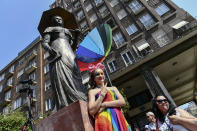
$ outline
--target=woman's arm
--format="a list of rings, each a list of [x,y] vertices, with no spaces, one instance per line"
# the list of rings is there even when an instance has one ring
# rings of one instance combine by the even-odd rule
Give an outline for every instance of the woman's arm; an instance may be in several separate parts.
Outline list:
[[[125,106],[126,103],[123,96],[122,96],[116,87],[109,87],[113,89],[117,97],[117,100],[105,102],[103,102],[101,106],[106,108],[107,107],[120,107]]]
[[[88,104],[89,113],[93,116],[98,112],[100,108],[104,98],[107,92],[106,86],[105,88],[104,86],[101,90],[101,93],[97,99],[96,101],[95,98],[97,92],[93,89],[88,92],[89,103]]]
[[[177,110],[180,114],[180,116],[175,115],[169,116],[169,118],[173,124],[177,124],[181,125],[186,128],[192,131],[196,131],[197,127],[197,118],[193,116],[186,111],[181,109],[177,109]]]

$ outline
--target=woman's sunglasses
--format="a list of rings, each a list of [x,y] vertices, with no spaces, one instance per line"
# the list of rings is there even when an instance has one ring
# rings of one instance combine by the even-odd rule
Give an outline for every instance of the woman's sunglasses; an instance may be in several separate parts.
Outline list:
[[[162,99],[164,100],[156,100],[157,103],[161,104],[162,102],[167,103],[169,101],[166,99]]]

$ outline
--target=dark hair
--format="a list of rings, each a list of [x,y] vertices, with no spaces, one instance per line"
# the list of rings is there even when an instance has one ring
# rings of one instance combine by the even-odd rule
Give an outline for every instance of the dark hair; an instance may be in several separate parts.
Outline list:
[[[168,98],[164,95],[157,95],[153,98],[152,105],[152,110],[155,115],[156,118],[160,120],[159,121],[163,123],[165,120],[165,116],[159,109],[156,102],[158,96],[164,96],[167,100],[169,104],[169,108],[168,111],[169,115],[173,115],[174,114],[175,116],[176,113],[175,108],[177,108],[173,105],[171,103]]]
[[[90,77],[89,82],[91,88],[95,88],[97,85],[95,81],[94,80],[94,79],[96,75],[95,74],[95,69],[94,71],[90,73]]]

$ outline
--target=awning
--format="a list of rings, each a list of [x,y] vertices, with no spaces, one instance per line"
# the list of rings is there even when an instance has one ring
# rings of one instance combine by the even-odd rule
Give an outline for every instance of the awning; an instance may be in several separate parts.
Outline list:
[[[190,22],[184,21],[182,21],[172,26],[172,28],[177,29],[178,29],[189,23]]]
[[[139,46],[137,46],[138,50],[141,51],[146,48],[150,46],[148,43],[145,43]]]

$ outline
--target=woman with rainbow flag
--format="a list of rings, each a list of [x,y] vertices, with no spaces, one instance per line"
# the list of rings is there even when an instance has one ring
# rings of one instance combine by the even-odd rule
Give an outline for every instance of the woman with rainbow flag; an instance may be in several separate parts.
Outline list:
[[[89,66],[90,76],[90,82],[91,88],[88,93],[89,103],[88,102],[88,107],[90,115],[94,117],[95,121],[95,131],[131,131],[131,128],[127,122],[122,112],[120,107],[121,107],[125,105],[125,100],[116,87],[107,87],[107,84],[104,84],[105,79],[104,72],[104,67],[105,66],[100,63],[96,64],[98,65],[91,65]]]

